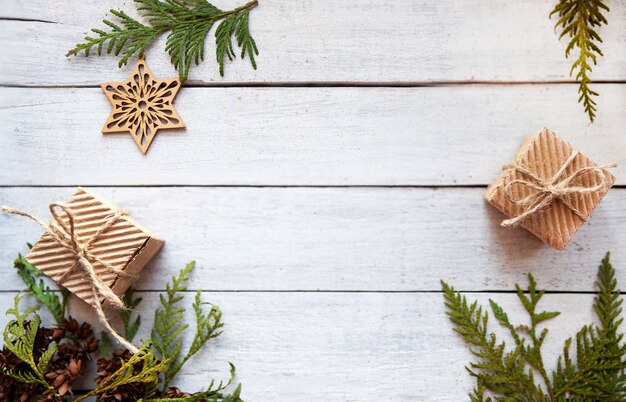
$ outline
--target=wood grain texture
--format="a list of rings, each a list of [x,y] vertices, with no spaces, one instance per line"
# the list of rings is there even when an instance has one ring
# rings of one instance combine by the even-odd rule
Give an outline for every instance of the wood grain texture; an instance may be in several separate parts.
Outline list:
[[[444,279],[464,290],[514,290],[513,284],[523,280],[527,272],[532,272],[547,289],[562,291],[591,291],[597,267],[607,250],[612,250],[617,267],[626,267],[626,241],[624,204],[626,200],[626,189],[612,189],[564,253],[553,250],[524,229],[503,229],[498,226],[504,216],[484,201],[482,188],[435,189],[419,188],[175,188],[91,188],[132,213],[135,219],[165,239],[165,247],[144,270],[137,286],[145,290],[162,290],[163,282],[191,259],[197,259],[198,267],[191,289],[235,290],[326,291],[435,291],[440,289],[439,279]],[[25,251],[24,243],[36,241],[41,230],[28,220],[2,214],[0,218],[0,261],[8,272],[18,250]],[[67,198],[71,188],[0,188],[0,202],[45,217],[50,200]],[[18,290],[22,285],[14,274],[0,282],[0,290]],[[626,283],[626,270],[618,269],[620,283]]]
[[[199,390],[211,377],[226,378],[229,361],[236,365],[238,373],[237,380],[243,383],[243,399],[251,401],[277,400],[295,402],[311,402],[324,395],[324,400],[345,401],[461,401],[467,399],[467,393],[474,384],[463,367],[472,359],[463,341],[454,332],[444,312],[442,294],[268,293],[208,293],[204,299],[219,305],[224,314],[225,331],[210,348],[191,360],[175,382],[186,390]],[[550,332],[544,348],[547,367],[554,367],[565,339],[573,335],[583,325],[592,321],[592,295],[546,295],[540,306],[548,310],[560,310],[564,315],[549,322]],[[142,326],[138,338],[147,338],[153,321],[152,306],[158,304],[157,293],[139,293],[144,299],[141,306]],[[526,316],[516,296],[509,294],[490,295],[505,308],[515,323],[525,323]],[[91,313],[84,303],[71,303],[70,313],[80,319],[89,318]],[[10,306],[14,293],[8,292],[0,300],[0,310],[4,311]],[[487,306],[489,296],[469,294],[469,298]],[[185,300],[191,306],[193,294],[189,293]],[[5,326],[8,317],[2,315],[0,325]],[[191,332],[186,331],[186,341],[190,342]],[[193,317],[189,313],[187,320],[193,324]],[[504,334],[492,323],[494,331]]]
[[[492,1],[472,0],[424,0],[339,2],[332,0],[301,0],[297,1],[265,0],[252,12],[251,29],[259,47],[258,70],[254,71],[246,60],[227,65],[225,78],[220,78],[214,58],[214,38],[208,39],[206,63],[191,71],[190,82],[206,84],[244,82],[279,83],[328,82],[427,82],[450,81],[538,81],[568,80],[570,61],[565,60],[564,53],[566,43],[558,40],[554,27],[555,20],[547,18],[555,3],[551,0]],[[65,53],[84,37],[91,28],[102,27],[101,19],[110,17],[109,8],[122,9],[135,16],[133,2],[122,0],[102,2],[74,0],[56,4],[43,0],[4,0],[0,18],[11,19],[0,22],[0,42],[4,44],[3,57],[12,62],[2,63],[0,79],[1,84],[34,85],[95,85],[109,78],[103,75],[107,70],[116,75],[117,57],[66,59]],[[625,80],[626,73],[626,3],[611,1],[610,25],[598,30],[604,41],[602,48],[606,55],[594,69],[593,78],[597,80]],[[162,37],[148,53],[148,61],[157,75],[170,77],[174,71],[164,50],[166,37]],[[229,9],[244,2],[223,0],[216,3]],[[129,74],[132,64],[118,73],[123,77]]]
[[[551,249],[522,229],[507,230],[497,227],[503,215],[482,200],[484,187],[497,177],[503,164],[508,163],[527,134],[547,126],[598,163],[618,162],[617,186],[626,186],[626,113],[626,2],[611,2],[610,25],[601,29],[605,56],[592,74],[600,94],[598,119],[591,126],[577,100],[577,86],[568,75],[570,65],[548,15],[557,0],[367,0],[347,3],[328,0],[263,0],[251,17],[251,28],[261,51],[256,72],[244,60],[228,65],[225,78],[219,77],[211,39],[207,46],[207,61],[195,69],[174,103],[188,130],[161,134],[146,158],[135,150],[130,137],[99,134],[111,108],[98,87],[100,82],[124,80],[133,65],[118,69],[116,57],[66,58],[63,54],[117,7],[134,13],[132,0],[86,1],[4,0],[0,9],[0,202],[47,217],[46,205],[54,199],[67,199],[76,184],[104,186],[91,189],[133,213],[137,220],[166,239],[166,245],[136,283],[144,299],[141,338],[147,338],[159,289],[190,259],[199,263],[188,288],[210,290],[204,297],[224,310],[225,332],[210,349],[192,361],[180,375],[178,386],[196,391],[212,377],[226,378],[229,360],[236,364],[246,401],[463,401],[473,384],[463,367],[471,359],[464,342],[454,334],[444,312],[439,280],[445,280],[486,304],[490,296],[506,308],[517,325],[524,316],[515,295],[484,292],[510,291],[532,271],[543,288],[563,293],[546,295],[543,307],[565,312],[553,322],[546,347],[548,366],[554,366],[564,340],[592,318],[591,303],[597,264],[610,248],[621,285],[626,284],[626,189],[612,189],[564,253]],[[0,311],[6,310],[23,285],[10,267],[17,253],[42,232],[28,220],[0,215],[0,262],[6,271],[0,284]],[[174,76],[162,37],[148,53],[148,61],[156,77]],[[69,312],[80,319],[94,319],[91,309],[74,299]],[[244,1],[218,0],[227,9]],[[366,84],[408,87],[342,87]],[[244,87],[251,83],[278,87]]]
[[[6,150],[0,161],[0,185],[164,185],[487,185],[497,178],[503,165],[509,162],[526,136],[542,127],[548,127],[599,164],[615,162],[621,166],[614,170],[618,185],[626,185],[626,136],[623,132],[626,122],[626,85],[601,85],[600,111],[596,122],[591,126],[576,99],[576,85],[462,86],[430,88],[183,88],[174,104],[187,126],[187,131],[162,133],[147,158],[138,153],[128,135],[103,135],[99,132],[110,111],[110,105],[99,89],[44,89],[0,88],[0,149]]]

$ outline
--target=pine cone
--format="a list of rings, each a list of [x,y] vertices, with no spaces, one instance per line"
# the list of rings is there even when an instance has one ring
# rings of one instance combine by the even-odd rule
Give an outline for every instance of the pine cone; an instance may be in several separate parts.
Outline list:
[[[9,350],[4,347],[0,353],[0,402],[27,402],[38,401],[38,399],[44,392],[46,388],[32,384],[24,384],[5,375],[2,373],[10,370],[14,370],[20,372],[26,372],[31,371],[30,367]],[[37,361],[44,351],[47,350],[50,344],[53,331],[46,328],[40,327],[35,338],[35,343],[33,351],[33,355]],[[24,323],[28,326],[28,321]]]
[[[93,335],[93,331],[90,325],[86,323],[79,325],[71,316],[58,328],[50,328],[40,327],[35,338],[35,346],[33,352],[36,362],[49,347],[52,341],[58,342],[57,350],[46,370],[45,377],[59,395],[63,396],[72,392],[71,385],[76,378],[83,374],[86,363],[90,358],[90,354],[98,350],[98,341]],[[11,352],[5,348],[0,353],[0,402],[40,402],[53,401],[54,397],[47,388],[35,385],[22,383],[2,374],[5,370],[31,371],[30,367]]]
[[[117,387],[100,395],[99,402],[132,402],[137,401],[143,398],[146,390],[144,383],[132,383]],[[130,359],[134,355],[126,349],[117,349],[113,351],[113,359],[101,358],[97,361],[97,373],[96,384],[99,384],[108,378],[114,373],[121,368],[122,364]],[[134,367],[134,374],[140,373],[144,364],[139,364]]]
[[[177,387],[170,387],[165,391],[165,396],[168,398],[180,398],[189,397],[192,395],[190,394],[185,392],[181,392]]]
[[[86,361],[90,359],[90,354],[98,350],[98,341],[93,335],[93,331],[90,324],[86,323],[79,325],[77,321],[71,317],[65,319],[62,326],[51,330],[51,337],[59,342],[56,354],[54,359],[49,366],[46,375],[46,377],[53,386],[59,395],[63,396],[72,392],[71,385],[75,379],[83,374],[86,365]],[[73,341],[61,342],[64,338]]]

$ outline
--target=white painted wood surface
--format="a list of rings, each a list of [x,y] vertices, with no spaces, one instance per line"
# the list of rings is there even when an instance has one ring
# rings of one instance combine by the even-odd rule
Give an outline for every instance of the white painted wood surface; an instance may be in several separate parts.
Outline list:
[[[547,351],[549,365],[554,363],[564,340],[592,318],[591,301],[597,263],[611,249],[622,287],[626,286],[626,180],[626,51],[626,2],[611,2],[610,26],[601,29],[606,56],[593,71],[601,97],[597,121],[590,125],[576,101],[576,87],[568,76],[569,67],[548,15],[555,1],[407,0],[369,0],[357,2],[265,0],[254,12],[251,24],[261,51],[257,72],[240,60],[228,66],[225,79],[218,77],[209,44],[207,62],[196,68],[175,102],[188,130],[159,134],[146,158],[139,153],[129,136],[101,136],[100,131],[110,108],[97,86],[98,82],[125,78],[131,68],[117,69],[115,58],[66,58],[63,54],[114,8],[133,9],[132,1],[3,1],[0,12],[0,202],[46,216],[46,205],[54,199],[65,199],[75,185],[87,185],[133,213],[143,224],[166,237],[167,244],[137,285],[144,298],[144,339],[151,321],[151,309],[169,277],[193,257],[199,262],[189,289],[204,289],[206,300],[220,304],[227,326],[213,347],[188,366],[179,381],[183,389],[198,389],[211,377],[224,378],[229,360],[236,363],[247,401],[461,401],[473,384],[463,368],[471,357],[444,315],[439,279],[444,279],[485,303],[492,296],[518,319],[525,318],[511,290],[531,271],[543,287],[559,293],[547,295],[544,307],[565,312],[552,323]],[[500,214],[481,200],[484,188],[511,158],[525,135],[542,126],[550,127],[599,163],[618,162],[618,188],[611,191],[565,253],[550,250],[524,231],[499,229]],[[0,261],[6,272],[0,284],[0,310],[5,310],[21,286],[10,267],[14,256],[41,233],[33,223],[16,217],[0,216]],[[149,64],[159,77],[175,74],[162,50],[163,40],[148,53]],[[71,314],[87,319],[91,310],[73,301]],[[234,1],[220,0],[221,7],[230,8]]]
[[[482,188],[213,188],[168,187],[164,188],[97,188],[93,189],[131,212],[140,222],[166,239],[166,245],[138,285],[141,290],[162,289],[164,281],[163,272],[173,272],[190,259],[196,259],[200,268],[190,289],[264,291],[440,291],[439,279],[444,278],[464,290],[513,290],[515,282],[523,281],[527,272],[532,272],[546,289],[560,291],[592,291],[598,264],[606,251],[612,250],[617,263],[626,262],[626,233],[623,229],[625,215],[626,189],[612,190],[574,239],[566,252],[559,252],[545,246],[526,230],[500,228],[501,214],[482,200]],[[0,192],[0,203],[48,217],[47,206],[50,200],[66,199],[72,190],[68,188],[8,188]],[[36,224],[20,217],[0,215],[0,245],[1,261],[11,261],[19,250],[26,251],[25,242],[35,242],[41,231]],[[10,276],[0,283],[0,290],[19,290],[20,278]],[[626,270],[620,270],[619,279],[626,284]]]
[[[618,162],[618,184],[626,184],[626,112],[626,85],[601,85],[600,111],[597,121],[591,125],[578,103],[575,85],[463,86],[428,88],[187,88],[180,92],[175,104],[188,128],[183,132],[159,132],[146,158],[137,150],[129,134],[103,136],[99,133],[110,111],[109,103],[98,88],[42,89],[0,88],[0,147],[13,150],[0,163],[0,185],[73,185],[79,183],[88,185],[486,185],[496,179],[502,166],[511,161],[524,137],[545,125],[599,163]]]
[[[453,335],[444,309],[441,294],[416,293],[208,293],[204,298],[220,306],[225,324],[224,332],[211,347],[192,360],[176,382],[185,389],[199,389],[211,378],[226,378],[229,361],[236,364],[239,379],[243,384],[243,396],[250,401],[277,400],[295,402],[307,402],[319,400],[348,401],[463,401],[466,393],[474,384],[463,368],[472,358],[463,342]],[[592,295],[553,294],[546,295],[540,306],[550,311],[559,310],[563,315],[551,321],[551,331],[544,347],[547,356],[546,365],[555,366],[557,357],[561,354],[564,341],[592,319]],[[505,308],[520,324],[528,322],[519,301],[513,294],[468,294],[470,300],[478,300],[485,306],[491,297]],[[145,318],[139,337],[146,339],[153,321],[151,306],[158,303],[157,293],[140,293],[144,299],[141,310]],[[86,309],[78,301],[69,308],[78,318],[89,319]],[[1,299],[0,308],[5,311],[12,301],[13,292],[7,292]],[[493,324],[493,328],[505,339],[505,333]],[[185,300],[190,304],[194,294],[189,293]],[[188,319],[194,321],[190,313]]]
[[[440,0],[370,0],[353,2],[330,0],[302,0],[298,1],[264,0],[255,10],[250,24],[261,53],[256,72],[241,60],[228,66],[225,80],[221,79],[213,61],[213,44],[207,45],[207,63],[193,69],[190,78],[195,83],[250,82],[274,83],[279,82],[432,82],[465,81],[553,81],[569,80],[569,62],[564,59],[565,43],[559,42],[554,29],[555,20],[547,18],[555,2],[551,0]],[[11,61],[9,69],[5,63],[0,83],[20,85],[48,85],[69,84],[94,85],[115,75],[126,76],[131,67],[117,73],[117,60],[113,58],[68,59],[64,56],[91,28],[102,27],[101,19],[110,17],[109,9],[124,9],[134,16],[132,2],[123,0],[111,0],[104,2],[77,0],[64,1],[57,7],[47,0],[4,0],[0,17],[47,21],[52,23],[9,20],[0,22],[0,42],[6,44],[4,57]],[[594,77],[603,80],[624,80],[626,76],[626,26],[620,23],[626,16],[626,3],[613,0],[610,26],[600,29],[606,56],[595,70]],[[164,51],[164,36],[147,55],[153,71],[159,74],[175,74]],[[246,1],[220,0],[219,4],[229,9]]]

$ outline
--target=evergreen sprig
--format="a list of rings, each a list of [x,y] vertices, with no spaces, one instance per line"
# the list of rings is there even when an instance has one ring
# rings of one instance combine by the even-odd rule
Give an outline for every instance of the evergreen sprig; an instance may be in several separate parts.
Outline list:
[[[517,295],[530,319],[529,325],[514,326],[505,311],[494,301],[490,300],[491,310],[497,321],[510,332],[514,343],[512,350],[507,350],[505,343],[498,341],[496,335],[488,332],[488,313],[475,302],[470,304],[464,296],[442,281],[442,286],[447,314],[454,325],[454,329],[469,345],[471,351],[477,360],[469,365],[468,370],[478,383],[469,395],[472,402],[503,401],[517,401],[521,402],[591,400],[621,401],[626,399],[626,345],[619,330],[621,323],[622,302],[615,277],[615,272],[608,253],[599,267],[597,285],[598,291],[593,307],[600,325],[591,324],[584,326],[574,337],[567,340],[555,371],[550,375],[544,365],[541,350],[549,329],[539,330],[538,325],[560,314],[556,312],[544,311],[538,312],[537,306],[545,292],[537,290],[537,285],[532,275],[528,275],[529,287],[525,292],[517,285]],[[572,343],[575,345],[575,361],[571,356]]]
[[[123,336],[130,342],[132,342],[136,335],[141,325],[141,316],[137,315],[133,320],[133,314],[135,310],[142,301],[142,297],[134,298],[134,288],[130,287],[125,293],[122,300],[126,308],[119,311],[119,314],[124,327]]]
[[[242,402],[240,397],[242,386],[240,383],[233,392],[229,394],[224,393],[225,389],[231,385],[234,380],[236,374],[234,365],[230,364],[230,377],[228,382],[224,383],[221,381],[217,385],[213,379],[205,391],[199,392],[186,397],[174,398],[165,398],[143,399],[137,402],[196,402],[200,401],[213,402]]]
[[[241,59],[247,54],[254,69],[256,69],[255,55],[259,54],[257,46],[249,30],[249,11],[258,4],[258,0],[251,1],[242,6],[229,11],[223,11],[205,0],[134,0],[140,13],[148,20],[149,24],[144,24],[136,20],[121,10],[111,10],[112,14],[118,18],[119,22],[102,20],[109,30],[91,29],[98,36],[86,36],[82,42],[68,52],[67,56],[82,54],[88,57],[95,48],[98,55],[113,53],[117,56],[121,55],[119,66],[126,64],[134,55],[142,57],[151,43],[162,34],[169,31],[165,48],[182,81],[187,79],[192,63],[199,64],[204,58],[205,39],[212,27],[219,22],[215,32],[216,42],[216,57],[222,77],[226,60],[232,61],[236,56],[233,46],[233,35],[237,45],[241,50]]]
[[[28,293],[36,299],[40,303],[47,308],[55,320],[57,324],[62,325],[64,320],[66,307],[69,294],[68,290],[64,288],[60,288],[61,300],[55,291],[51,290],[49,286],[45,285],[42,279],[37,280],[36,278],[43,276],[43,272],[30,263],[19,254],[17,259],[14,262],[14,267],[20,277],[26,285]]]
[[[193,261],[180,271],[179,275],[172,278],[172,282],[167,284],[165,295],[160,295],[161,307],[155,311],[155,318],[152,336],[156,352],[164,359],[168,359],[170,363],[165,373],[163,389],[166,390],[173,379],[187,361],[194,355],[201,350],[208,341],[220,335],[219,329],[223,327],[221,320],[222,313],[217,306],[212,305],[208,313],[205,312],[202,306],[209,303],[203,303],[201,299],[201,291],[197,291],[193,305],[195,315],[196,329],[192,342],[186,354],[181,358],[183,341],[182,336],[183,332],[189,327],[189,323],[183,323],[184,308],[178,307],[178,303],[185,297],[181,294],[187,289],[184,283],[189,280],[189,275],[195,267],[195,262]]]
[[[80,396],[71,397],[75,402],[117,391],[122,387],[143,384],[142,402],[195,402],[199,401],[214,402],[240,402],[241,384],[237,384],[234,390],[226,392],[235,380],[235,366],[230,364],[230,376],[227,382],[212,380],[204,390],[188,396],[168,397],[171,381],[192,356],[201,351],[208,341],[220,335],[222,314],[218,307],[202,301],[202,292],[197,290],[192,306],[196,323],[194,335],[188,350],[183,354],[183,332],[190,326],[183,321],[185,308],[180,306],[189,276],[195,266],[195,262],[191,262],[167,283],[165,293],[160,294],[161,307],[156,310],[151,342],[144,343],[136,354],[120,360],[120,368],[108,375],[103,375],[96,388]],[[57,344],[51,341],[43,352],[37,340],[39,330],[48,331],[52,329],[40,327],[41,319],[36,313],[40,306],[36,305],[20,312],[19,302],[26,295],[17,295],[13,306],[6,313],[15,317],[4,329],[4,347],[24,363],[19,369],[0,368],[0,374],[25,384],[36,384],[46,390],[46,400],[64,401],[67,396],[60,396],[52,381],[48,382],[49,366],[57,351]],[[68,324],[65,307],[67,298],[64,293],[63,302],[59,298],[58,293],[34,278],[43,275],[41,271],[27,261],[20,255],[14,263],[16,270],[27,286],[29,294],[51,311],[59,325],[55,330],[63,330]],[[132,287],[123,296],[127,309],[118,311],[124,328],[122,333],[130,342],[136,336],[141,324],[141,317],[135,312],[142,299],[135,297]],[[113,360],[112,352],[114,345],[106,334],[102,333],[100,351],[105,360]],[[0,377],[0,393],[5,385]]]
[[[135,292],[133,287],[129,287],[123,296],[122,300],[126,308],[121,310],[117,310],[119,316],[124,328],[122,334],[123,337],[130,342],[132,342],[141,326],[141,316],[137,314],[133,319],[136,309],[143,300],[141,297],[135,298],[134,295]],[[113,354],[114,346],[111,339],[107,333],[103,331],[100,337],[100,354],[104,357],[111,357]]]
[[[549,16],[557,15],[558,19],[555,27],[561,30],[559,38],[570,37],[565,53],[567,59],[575,48],[578,52],[578,57],[572,65],[570,72],[571,77],[577,70],[576,77],[579,83],[579,98],[578,102],[583,104],[585,111],[593,123],[596,114],[597,104],[594,98],[600,95],[589,87],[591,81],[589,75],[592,71],[592,65],[597,65],[598,57],[604,56],[599,46],[602,40],[597,31],[600,26],[609,24],[603,12],[609,12],[609,7],[601,0],[560,0]]]
[[[119,369],[99,384],[95,389],[76,399],[75,402],[78,402],[94,396],[101,395],[106,392],[120,387],[127,384],[139,383],[149,385],[145,388],[152,390],[153,394],[147,396],[152,397],[156,391],[156,385],[159,380],[159,374],[165,371],[168,364],[167,360],[159,360],[155,357],[151,346],[149,342],[145,342],[133,356],[129,360],[124,362]],[[141,367],[140,371],[136,372],[136,367]]]
[[[37,358],[34,355],[34,351],[37,334],[41,321],[39,316],[36,312],[40,306],[36,305],[28,308],[21,314],[19,308],[19,303],[25,295],[17,295],[14,299],[14,305],[12,309],[7,310],[7,314],[16,317],[5,327],[4,336],[4,347],[10,351],[22,361],[30,367],[30,371],[18,371],[11,369],[2,371],[3,374],[16,380],[23,383],[34,384],[40,385],[47,389],[51,396],[56,401],[61,401],[61,398],[53,386],[48,383],[45,376],[47,367],[55,353],[57,349],[56,343],[51,342],[48,348]]]

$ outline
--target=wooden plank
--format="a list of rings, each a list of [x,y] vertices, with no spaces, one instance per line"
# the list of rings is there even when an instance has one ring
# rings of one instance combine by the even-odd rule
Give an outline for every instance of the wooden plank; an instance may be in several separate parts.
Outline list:
[[[213,38],[208,39],[206,63],[191,72],[191,82],[204,84],[221,83],[388,82],[489,81],[538,81],[569,80],[570,61],[564,60],[565,41],[559,41],[554,29],[555,20],[547,18],[555,3],[550,0],[493,1],[469,0],[453,0],[437,1],[423,0],[338,2],[333,0],[299,1],[263,0],[252,16],[251,28],[260,49],[257,72],[245,60],[229,65],[224,80],[219,76],[214,59]],[[117,0],[98,3],[82,1],[4,0],[0,18],[25,19],[32,21],[0,21],[0,40],[5,58],[0,75],[0,83],[8,85],[92,85],[128,74],[130,67],[116,72],[117,58],[68,59],[64,56],[91,28],[103,26],[100,20],[111,17],[109,8],[123,9],[134,15],[134,7],[131,1]],[[604,41],[602,48],[606,55],[594,69],[593,77],[597,80],[624,80],[626,76],[626,3],[611,2],[610,25],[598,30]],[[164,36],[149,51],[148,60],[155,73],[165,76],[175,74],[164,49]],[[226,9],[245,1],[218,1]],[[31,20],[51,21],[46,23]]]
[[[601,85],[600,109],[597,121],[590,125],[576,98],[576,85],[523,85],[519,86],[460,86],[429,88],[184,88],[177,98],[176,107],[187,126],[187,131],[159,133],[146,157],[141,154],[128,134],[102,135],[100,131],[110,111],[110,105],[99,89],[40,89],[0,88],[0,149],[7,150],[0,160],[0,184],[7,185],[147,185],[485,185],[496,179],[502,166],[511,160],[525,136],[546,125],[599,163],[617,162],[621,165],[615,172],[619,184],[626,185],[626,138],[623,134],[626,118],[623,108],[626,97],[626,85]]]
[[[206,294],[204,299],[218,304],[224,313],[225,331],[212,347],[191,360],[178,378],[177,385],[186,390],[198,390],[212,378],[226,378],[228,362],[234,362],[238,371],[237,380],[243,384],[243,399],[252,401],[275,400],[307,402],[319,399],[349,401],[465,401],[467,393],[474,385],[464,368],[471,358],[463,341],[452,330],[444,311],[441,294],[268,293]],[[579,328],[592,320],[592,295],[547,294],[541,304],[544,309],[562,311],[563,315],[549,322],[550,332],[544,347],[546,367],[555,367],[565,339],[574,335]],[[515,296],[511,294],[494,295],[470,294],[469,298],[487,305],[489,297],[493,298],[507,310],[514,323],[526,323],[527,317]],[[139,293],[144,299],[141,308],[143,325],[139,337],[145,339],[152,324],[152,309],[158,302],[156,293]],[[75,303],[69,307],[72,315],[93,321],[93,315],[84,304]],[[5,293],[0,300],[0,310],[6,310],[12,300],[13,293]],[[189,293],[185,301],[190,306],[193,295]],[[2,314],[0,325],[4,326],[8,318]],[[191,338],[191,331],[186,331],[187,343]],[[193,317],[188,313],[188,322],[193,323]]]
[[[145,290],[161,289],[164,281],[191,259],[198,260],[198,270],[190,289],[241,290],[433,291],[440,289],[439,279],[447,280],[464,290],[513,290],[513,284],[523,280],[530,271],[551,291],[592,291],[597,266],[607,250],[611,250],[618,268],[626,265],[626,216],[623,211],[626,189],[613,189],[576,236],[566,252],[559,252],[546,246],[523,229],[505,229],[498,227],[503,216],[482,199],[483,188],[430,189],[426,188],[175,188],[98,188],[93,190],[133,213],[139,222],[167,240],[155,262],[146,267],[138,287]],[[24,243],[36,241],[42,230],[28,219],[0,214],[0,260],[7,271],[18,251],[26,252]],[[52,200],[67,199],[72,188],[0,188],[0,203],[47,217],[47,206]],[[16,275],[11,275],[0,282],[0,290],[17,290],[23,287]],[[620,281],[626,284],[626,270],[617,270]]]

